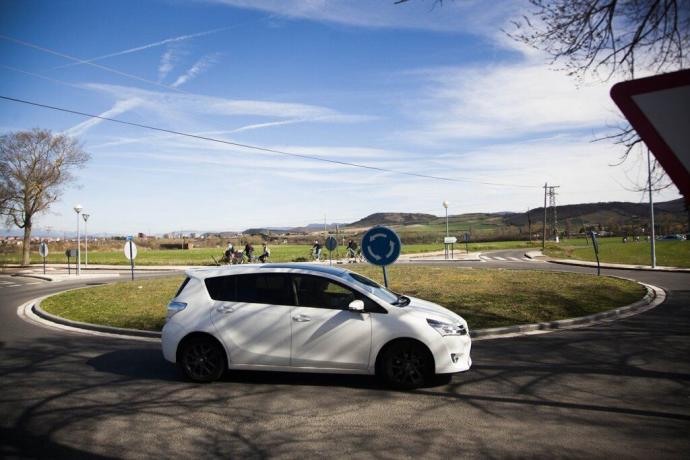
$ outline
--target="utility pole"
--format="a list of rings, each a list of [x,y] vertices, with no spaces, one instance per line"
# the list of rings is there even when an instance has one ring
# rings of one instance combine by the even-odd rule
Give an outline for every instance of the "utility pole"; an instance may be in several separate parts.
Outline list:
[[[544,210],[543,225],[542,246],[542,250],[546,249],[545,248],[546,235],[547,215],[547,195],[548,183],[545,182],[544,189]]]
[[[529,238],[530,244],[532,241],[531,224],[530,209],[528,206],[527,211],[528,229]]]
[[[557,220],[556,192],[555,189],[561,186],[549,186],[549,206],[551,209],[551,217],[552,215],[551,224],[551,233],[557,243],[558,241],[558,233],[559,235]]]
[[[648,162],[648,184],[650,212],[651,228],[650,236],[651,238],[651,264],[652,268],[656,268],[655,241],[655,227],[654,212],[652,190],[651,165],[651,156],[649,148],[647,152]]]

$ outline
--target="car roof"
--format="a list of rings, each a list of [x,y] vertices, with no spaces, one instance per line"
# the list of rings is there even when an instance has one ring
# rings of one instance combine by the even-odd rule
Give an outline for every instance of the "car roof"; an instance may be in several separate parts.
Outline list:
[[[274,263],[268,264],[252,264],[228,265],[217,267],[190,269],[186,271],[187,276],[204,279],[209,277],[268,272],[283,272],[286,270],[293,270],[301,272],[311,272],[317,274],[326,274],[341,277],[351,272],[345,269],[336,267],[305,263],[288,263],[286,264]]]

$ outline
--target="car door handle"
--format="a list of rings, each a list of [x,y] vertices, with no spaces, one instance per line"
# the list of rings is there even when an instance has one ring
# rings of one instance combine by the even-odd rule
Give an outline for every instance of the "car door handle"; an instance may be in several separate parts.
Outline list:
[[[300,314],[300,315],[293,316],[292,319],[297,322],[307,322],[311,320],[312,319],[308,316]]]
[[[235,311],[235,308],[230,306],[224,305],[218,306],[216,310],[221,313],[231,313]]]

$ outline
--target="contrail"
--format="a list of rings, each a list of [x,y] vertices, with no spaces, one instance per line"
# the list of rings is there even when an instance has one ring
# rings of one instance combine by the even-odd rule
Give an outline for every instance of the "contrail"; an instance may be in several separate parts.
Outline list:
[[[119,56],[169,44],[194,38],[213,34],[234,28],[239,26],[226,26],[228,27],[219,28],[197,33],[178,36],[136,47],[88,59],[78,62],[65,64],[54,68],[57,69],[69,67],[101,60],[112,57]]]

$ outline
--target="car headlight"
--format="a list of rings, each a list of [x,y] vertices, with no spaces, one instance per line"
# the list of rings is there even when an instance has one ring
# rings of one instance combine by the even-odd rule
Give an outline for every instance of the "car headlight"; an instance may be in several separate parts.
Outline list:
[[[427,319],[427,323],[434,329],[442,336],[465,335],[467,334],[467,328],[462,324],[454,325],[456,324],[447,323],[431,319]]]
[[[187,307],[187,303],[183,302],[175,301],[171,301],[167,306],[167,314],[166,321],[170,319],[176,314],[183,310]]]

